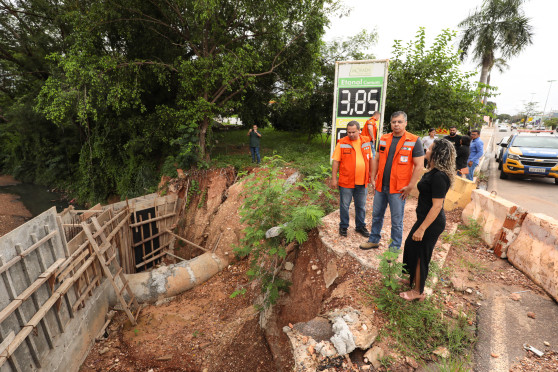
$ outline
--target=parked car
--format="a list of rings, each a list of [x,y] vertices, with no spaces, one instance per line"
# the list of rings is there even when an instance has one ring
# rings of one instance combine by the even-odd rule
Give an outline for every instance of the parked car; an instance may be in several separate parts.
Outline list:
[[[515,123],[514,122],[511,126],[511,129],[517,129],[518,127],[519,126]]]
[[[506,132],[508,131],[508,127],[505,125],[499,125],[498,127],[498,131],[501,132]]]
[[[532,177],[545,177],[554,178],[556,186],[558,183],[558,135],[547,132],[519,132],[511,136],[501,156],[500,179],[507,179],[510,174],[527,176]]]
[[[495,145],[499,146],[495,149],[495,161],[499,163],[498,169],[501,169],[501,162],[503,153],[506,148],[509,141],[509,139],[513,136],[508,136],[504,137]]]

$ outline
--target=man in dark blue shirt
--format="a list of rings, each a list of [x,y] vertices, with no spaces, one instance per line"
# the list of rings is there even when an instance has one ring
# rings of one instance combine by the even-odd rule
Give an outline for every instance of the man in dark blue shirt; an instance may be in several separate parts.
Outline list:
[[[250,149],[253,163],[257,162],[259,164],[261,160],[260,157],[260,143],[261,133],[259,133],[257,125],[253,125],[253,128],[249,130],[248,134],[247,134],[250,138]]]

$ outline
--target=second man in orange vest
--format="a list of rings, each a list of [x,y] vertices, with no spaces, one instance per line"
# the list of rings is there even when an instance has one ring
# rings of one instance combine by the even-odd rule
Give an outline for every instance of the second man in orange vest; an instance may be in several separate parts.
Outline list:
[[[406,198],[415,186],[424,169],[424,151],[419,137],[406,131],[407,121],[407,115],[402,110],[392,113],[390,121],[392,132],[381,137],[379,142],[378,153],[374,160],[371,175],[371,179],[375,189],[373,204],[373,214],[371,232],[367,243],[360,244],[360,248],[365,250],[379,247],[380,235],[382,229],[385,212],[388,205],[390,206],[391,218],[391,242],[389,247],[390,251],[399,252],[402,243],[404,208]]]

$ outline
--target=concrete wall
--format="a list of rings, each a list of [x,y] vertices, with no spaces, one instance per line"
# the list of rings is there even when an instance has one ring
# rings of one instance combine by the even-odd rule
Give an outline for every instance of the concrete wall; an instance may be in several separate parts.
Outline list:
[[[43,324],[39,324],[16,350],[13,356],[22,371],[77,371],[79,367],[93,343],[94,339],[104,323],[109,304],[108,300],[112,287],[105,281],[92,290],[93,296],[86,300],[85,307],[74,312],[72,318],[63,298],[59,310],[54,306],[46,313]],[[66,243],[63,231],[58,227],[56,209],[52,208],[0,238],[0,253],[5,263],[19,256],[14,246],[19,244],[24,251],[34,243],[33,234],[39,240],[47,235],[45,225],[49,231],[57,231],[56,235],[48,242],[41,246],[8,269],[8,276],[0,281],[0,311],[13,301],[8,294],[8,286],[12,286],[17,296],[29,287],[29,282],[33,282],[45,271],[40,267],[39,256],[47,268],[61,258],[66,258]],[[12,332],[16,335],[22,330],[22,326],[32,318],[40,307],[51,297],[46,282],[38,288],[34,295],[25,300],[20,306],[20,312],[15,311],[0,324],[2,339]],[[67,293],[69,302],[74,303],[78,298],[71,288]],[[39,358],[40,369],[32,358],[31,347],[36,350]],[[11,363],[7,362],[0,368],[1,372],[13,371]],[[45,332],[45,327],[52,338],[52,349],[48,344]],[[55,284],[55,289],[61,284]]]
[[[508,249],[508,259],[512,264],[523,272],[544,289],[558,302],[558,220],[554,219],[543,214],[534,213],[536,214],[528,214],[524,220],[517,238],[511,243]]]

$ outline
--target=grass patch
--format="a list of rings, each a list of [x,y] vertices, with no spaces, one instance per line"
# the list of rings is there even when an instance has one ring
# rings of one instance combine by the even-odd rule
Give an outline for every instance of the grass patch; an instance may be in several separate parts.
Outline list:
[[[399,296],[400,288],[391,278],[401,276],[393,271],[399,271],[398,263],[390,257],[384,254],[380,268],[383,277],[382,281],[370,287],[367,294],[371,300],[386,317],[387,321],[380,333],[380,338],[389,337],[395,340],[395,347],[404,355],[411,355],[416,358],[431,359],[432,353],[435,349],[441,346],[447,348],[453,358],[457,358],[463,355],[468,351],[475,340],[475,330],[470,324],[470,315],[460,313],[456,319],[444,316],[444,308],[443,297],[438,291],[422,302],[407,302]]]
[[[308,142],[307,136],[296,133],[278,131],[272,128],[265,128],[259,130],[262,135],[260,151],[261,157],[279,155],[285,161],[305,175],[311,175],[320,169],[320,166],[330,168],[330,138],[326,138],[325,133],[313,138]],[[219,167],[234,166],[238,171],[254,165],[251,160],[249,145],[248,129],[243,128],[213,133],[213,137],[216,143],[211,152],[212,165]]]
[[[475,219],[469,218],[469,225],[460,224],[457,229],[455,233],[451,234],[444,232],[441,236],[442,240],[446,243],[450,243],[454,247],[461,248],[468,245],[474,245],[481,242],[481,235],[482,227]]]

